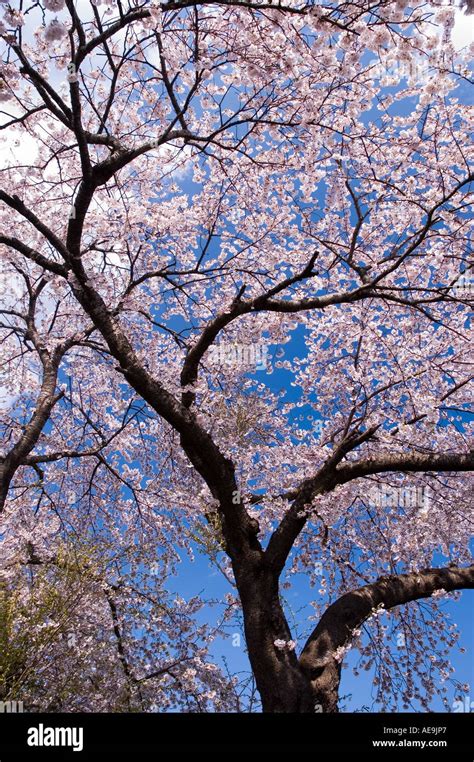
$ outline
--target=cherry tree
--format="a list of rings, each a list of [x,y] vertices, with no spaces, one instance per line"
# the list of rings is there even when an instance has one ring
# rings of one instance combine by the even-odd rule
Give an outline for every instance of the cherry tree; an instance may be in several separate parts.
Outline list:
[[[433,695],[453,687],[450,654],[458,637],[442,602],[474,584],[469,544],[473,529],[469,497],[474,467],[468,406],[472,270],[469,217],[474,177],[472,149],[473,110],[465,104],[473,46],[457,51],[450,38],[458,9],[442,2],[232,2],[108,0],[14,0],[3,5],[0,87],[4,163],[0,195],[2,270],[2,363],[3,367],[1,487],[0,697],[24,696],[41,709],[239,711],[256,706],[252,688],[213,663],[212,643],[241,619],[255,687],[265,712],[336,712],[340,706],[341,668],[350,649],[360,654],[356,671],[373,669],[374,698],[383,708],[428,708]],[[227,585],[215,624],[201,624],[205,595],[186,600],[174,591],[179,559],[206,552]],[[311,616],[291,624],[287,597],[301,574],[312,589]]]

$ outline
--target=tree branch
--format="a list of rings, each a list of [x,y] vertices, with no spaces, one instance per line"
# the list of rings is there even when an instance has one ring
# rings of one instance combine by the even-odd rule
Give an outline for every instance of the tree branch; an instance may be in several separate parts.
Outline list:
[[[299,487],[285,496],[293,500],[292,504],[270,539],[265,555],[275,572],[280,574],[295,541],[307,522],[308,515],[305,509],[317,496],[331,491],[337,486],[362,477],[385,472],[447,472],[474,471],[474,450],[467,453],[411,454],[373,458],[352,463],[338,464],[349,451],[354,449],[373,435],[378,427],[374,427],[358,437],[354,437],[330,458],[313,477],[304,480]]]
[[[468,567],[430,568],[419,572],[381,577],[376,582],[364,586],[343,595],[328,608],[306,642],[299,659],[300,666],[310,678],[315,695],[326,696],[324,707],[324,711],[337,711],[337,698],[340,676],[340,658],[336,651],[347,646],[353,635],[354,630],[358,629],[377,607],[382,607],[387,610],[417,600],[430,597],[434,592],[441,590],[450,591],[474,588],[474,564]]]
[[[451,471],[462,472],[474,470],[474,450],[464,453],[416,454],[409,454],[397,456],[384,456],[342,465],[336,469],[336,476],[337,484],[343,484],[354,479],[383,472],[447,472]]]
[[[25,244],[17,238],[8,236],[0,235],[0,243],[15,249],[28,259],[29,259],[45,269],[56,274],[67,277],[67,268],[64,266],[49,259],[34,249]]]

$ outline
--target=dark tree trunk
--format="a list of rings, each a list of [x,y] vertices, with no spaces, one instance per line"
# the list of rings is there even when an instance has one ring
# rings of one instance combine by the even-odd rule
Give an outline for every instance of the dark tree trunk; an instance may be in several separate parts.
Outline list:
[[[279,640],[289,642],[291,636],[279,597],[277,577],[263,563],[255,567],[242,569],[237,577],[244,617],[245,634],[250,661],[262,702],[263,712],[282,712],[286,713],[315,712],[314,692],[310,680],[301,668],[294,650],[277,648],[274,642]]]

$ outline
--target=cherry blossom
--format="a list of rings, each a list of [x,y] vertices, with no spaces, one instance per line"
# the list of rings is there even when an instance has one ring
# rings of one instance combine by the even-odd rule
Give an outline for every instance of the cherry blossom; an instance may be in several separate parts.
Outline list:
[[[439,3],[381,1],[373,14],[357,3],[253,2],[82,3],[42,0],[28,8],[13,2],[2,9],[0,89],[3,165],[0,198],[2,385],[0,396],[0,616],[13,647],[0,654],[1,700],[21,696],[33,711],[248,711],[256,686],[263,710],[273,712],[338,712],[348,654],[373,681],[375,709],[425,711],[439,695],[448,707],[457,679],[450,660],[460,635],[444,604],[472,586],[472,416],[469,412],[472,294],[473,111],[465,94],[472,78],[469,47],[458,51],[452,42],[453,23],[461,11]],[[245,644],[251,672],[237,675],[214,655],[237,635]],[[190,594],[183,593],[185,569],[200,569],[204,557],[223,584],[212,596],[196,570]],[[307,582],[310,612],[289,616],[300,579]]]
[[[44,0],[43,4],[46,9],[53,12],[57,13],[63,9],[65,4],[64,0]]]
[[[45,40],[48,42],[53,42],[61,40],[67,33],[67,28],[57,19],[53,19],[50,23],[45,30]]]

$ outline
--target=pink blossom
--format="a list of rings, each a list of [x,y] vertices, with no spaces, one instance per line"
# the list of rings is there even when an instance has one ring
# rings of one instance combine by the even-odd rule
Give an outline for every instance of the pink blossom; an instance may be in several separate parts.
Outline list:
[[[67,35],[67,27],[61,22],[54,18],[46,28],[44,34],[46,41],[51,42],[55,42],[60,40]]]
[[[10,8],[5,12],[4,19],[7,27],[12,27],[17,28],[23,26],[25,22],[24,18],[23,13],[14,9]]]
[[[62,10],[64,8],[65,2],[64,0],[43,0],[44,7],[48,10],[54,12],[58,12]]]

